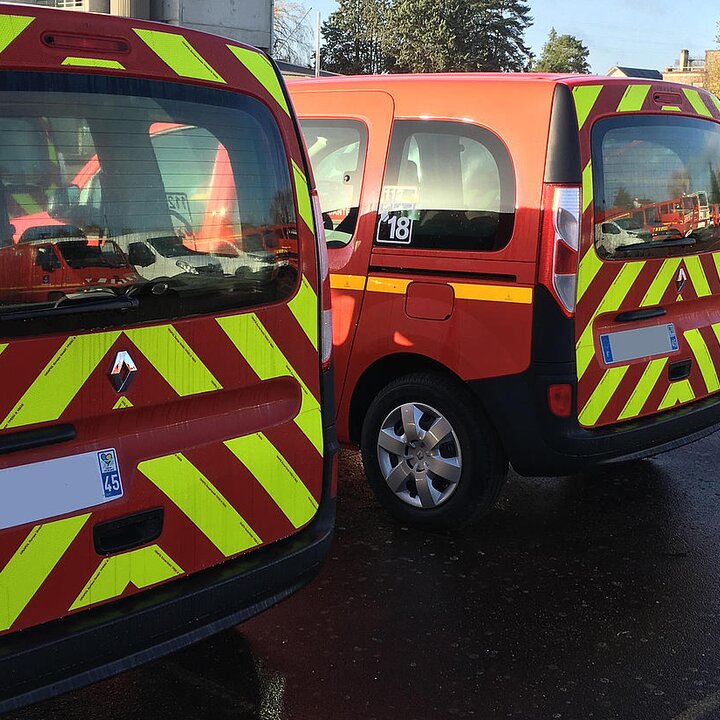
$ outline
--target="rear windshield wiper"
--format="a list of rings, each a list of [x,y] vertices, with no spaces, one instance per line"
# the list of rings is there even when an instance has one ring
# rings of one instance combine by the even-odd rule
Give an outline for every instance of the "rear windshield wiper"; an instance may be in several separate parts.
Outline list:
[[[696,243],[695,237],[683,237],[675,240],[661,241],[654,240],[631,244],[620,245],[615,248],[615,251],[628,252],[636,250],[669,248],[690,246]]]
[[[125,295],[118,295],[110,290],[99,290],[91,292],[79,292],[66,295],[55,302],[41,303],[20,306],[15,309],[5,308],[0,311],[0,322],[14,320],[23,320],[43,317],[74,314],[99,311],[123,311],[137,308],[139,304],[139,299]]]

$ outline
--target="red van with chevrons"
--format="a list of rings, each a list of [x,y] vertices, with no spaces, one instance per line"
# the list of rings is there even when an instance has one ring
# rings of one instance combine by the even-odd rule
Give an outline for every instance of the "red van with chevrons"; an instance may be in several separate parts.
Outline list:
[[[501,73],[333,78],[293,82],[290,87],[314,170],[328,242],[332,287],[338,429],[341,442],[360,444],[367,476],[379,499],[402,521],[429,527],[450,527],[492,507],[510,464],[523,475],[562,475],[613,460],[650,456],[710,434],[720,423],[720,228],[705,207],[720,202],[720,103],[706,91],[662,81],[572,76]],[[662,223],[661,209],[680,197],[689,224],[680,232]]]

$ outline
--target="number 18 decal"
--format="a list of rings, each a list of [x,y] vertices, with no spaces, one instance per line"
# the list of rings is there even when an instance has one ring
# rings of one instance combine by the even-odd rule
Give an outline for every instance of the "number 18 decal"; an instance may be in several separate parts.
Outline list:
[[[403,244],[410,244],[412,240],[413,220],[405,216],[391,215],[388,211],[381,214],[378,224],[377,242]]]

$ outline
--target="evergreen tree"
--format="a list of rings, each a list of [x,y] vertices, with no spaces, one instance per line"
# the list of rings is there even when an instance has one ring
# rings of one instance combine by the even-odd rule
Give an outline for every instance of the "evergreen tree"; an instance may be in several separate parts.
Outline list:
[[[614,199],[613,204],[614,207],[628,209],[633,207],[633,200],[624,186],[621,186],[618,190]]]
[[[709,166],[710,186],[710,190],[708,196],[709,202],[715,204],[720,203],[720,179],[717,172],[714,172],[711,165]]]
[[[551,28],[547,41],[544,46],[540,58],[532,65],[532,70],[536,72],[556,72],[589,73],[590,69],[588,61],[589,49],[577,38],[569,34],[558,35],[555,28]]]
[[[381,42],[381,33],[387,9],[388,0],[338,0],[338,8],[322,25],[323,46],[321,50],[321,65],[324,70],[345,74],[364,74],[379,73],[387,70],[389,62],[383,50]]]
[[[457,0],[441,3],[430,0],[394,0],[391,11],[387,13],[386,31],[384,35],[384,42],[387,52],[395,58],[395,70],[412,72],[443,71],[518,71],[526,68],[531,54],[524,42],[524,32],[532,23],[527,3],[522,0]]]

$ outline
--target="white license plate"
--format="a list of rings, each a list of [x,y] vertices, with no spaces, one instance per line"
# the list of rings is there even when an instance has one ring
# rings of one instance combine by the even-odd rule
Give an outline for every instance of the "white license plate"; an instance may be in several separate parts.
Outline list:
[[[607,365],[629,361],[641,358],[668,354],[678,351],[679,347],[673,323],[665,324],[605,334],[600,335],[600,343],[604,361]]]
[[[117,455],[114,447],[85,453],[0,470],[0,529],[5,529],[85,509],[110,502],[123,496],[123,489]]]

